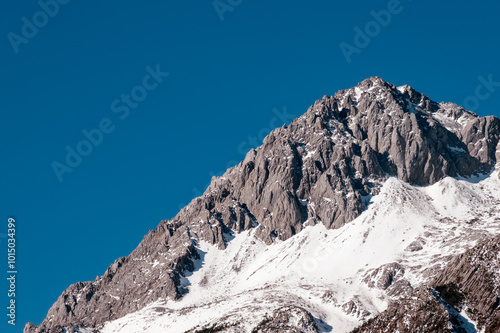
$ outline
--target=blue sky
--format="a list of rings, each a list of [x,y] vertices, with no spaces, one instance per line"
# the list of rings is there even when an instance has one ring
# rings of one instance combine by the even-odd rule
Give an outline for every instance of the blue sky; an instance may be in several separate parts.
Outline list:
[[[355,85],[366,77],[377,75],[396,85],[409,84],[436,101],[451,101],[474,108],[479,115],[499,115],[500,90],[498,2],[400,0],[396,1],[264,1],[232,0],[210,1],[60,1],[59,8],[47,6],[52,15],[40,14],[41,4],[33,0],[4,3],[0,16],[1,41],[0,46],[0,109],[2,113],[0,132],[1,215],[0,244],[5,254],[8,216],[17,221],[17,326],[11,328],[2,312],[0,326],[1,332],[20,332],[27,320],[39,324],[62,291],[72,283],[101,275],[116,258],[130,254],[150,228],[154,229],[160,220],[173,217],[182,206],[204,191],[212,176],[243,159],[245,151],[255,146],[265,133],[301,114],[318,98]],[[71,168],[66,161],[67,149],[84,152],[81,160],[73,158]],[[7,284],[4,278],[0,288],[2,310],[8,305]],[[6,255],[2,255],[2,275],[6,275]],[[87,145],[84,132],[90,135],[96,144]]]

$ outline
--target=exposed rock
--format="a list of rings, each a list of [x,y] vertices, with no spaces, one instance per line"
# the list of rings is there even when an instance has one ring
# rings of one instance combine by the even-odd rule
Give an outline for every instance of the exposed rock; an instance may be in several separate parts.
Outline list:
[[[409,244],[409,246],[404,250],[411,252],[416,252],[422,250],[423,248],[422,242],[419,240],[417,240]]]
[[[105,322],[138,310],[158,299],[178,299],[186,292],[180,282],[186,271],[193,271],[193,260],[199,257],[196,246],[200,240],[225,248],[232,235],[251,228],[257,228],[257,235],[268,244],[277,240],[287,240],[310,224],[322,223],[328,228],[339,228],[355,219],[367,207],[364,198],[378,194],[379,187],[390,175],[414,185],[432,184],[447,176],[464,176],[491,171],[499,154],[500,121],[494,117],[482,118],[451,103],[437,104],[407,85],[399,88],[375,76],[362,81],[357,87],[337,92],[333,97],[325,96],[289,125],[274,130],[265,138],[261,147],[250,151],[242,162],[227,171],[222,177],[214,178],[205,193],[180,211],[174,218],[160,222],[157,228],[149,232],[138,246],[129,256],[119,259],[94,281],[74,284],[65,290],[38,328],[28,323],[24,332],[54,332],[64,327],[70,331],[80,327],[99,327]],[[394,273],[386,271],[377,288],[387,288],[391,285]]]
[[[405,270],[400,264],[396,263],[393,263],[385,265],[373,270],[364,276],[363,282],[367,284],[371,288],[375,287],[380,289],[385,290],[391,286],[396,280],[401,278],[404,274]]]
[[[360,303],[355,300],[351,300],[344,304],[343,304],[341,308],[343,312],[347,314],[358,318],[363,319],[369,316],[371,314],[361,306]]]
[[[184,332],[185,333],[213,333],[217,332],[222,333],[237,333],[242,332],[242,329],[238,323],[218,323],[214,324],[208,325],[207,326],[200,328],[199,328]]]
[[[494,238],[486,239],[473,248],[464,253],[453,258],[441,273],[434,280],[435,289],[440,293],[441,297],[458,310],[464,310],[474,320],[478,322],[477,328],[487,333],[500,332],[500,235]]]
[[[471,329],[487,333],[500,332],[500,235],[482,241],[475,247],[451,259],[447,266],[441,270],[431,283],[436,291],[420,290],[414,292],[404,291],[404,296],[391,303],[387,310],[356,329],[352,333],[396,332],[467,332]],[[476,327],[464,318],[461,311],[478,323]],[[469,330],[464,326],[470,326]]]
[[[252,330],[252,333],[277,333],[281,332],[298,333],[319,333],[319,330],[313,316],[307,311],[302,308],[294,306],[285,306],[274,311],[272,315],[264,318],[260,324]]]
[[[352,331],[352,333],[387,333],[391,332],[410,333],[453,333],[453,328],[449,320],[449,315],[446,309],[433,295],[429,290],[423,289],[416,289],[405,296],[390,304],[387,310],[374,318],[369,320],[364,324]]]

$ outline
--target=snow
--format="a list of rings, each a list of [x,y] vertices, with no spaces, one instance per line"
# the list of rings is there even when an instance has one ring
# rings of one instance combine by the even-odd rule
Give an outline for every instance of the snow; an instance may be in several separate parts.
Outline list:
[[[355,101],[359,101],[360,97],[361,97],[362,91],[359,87],[355,87],[354,89],[355,95],[354,97]]]
[[[456,153],[466,153],[466,151],[462,148],[457,147],[453,147],[448,145],[447,148],[453,152]]]
[[[415,105],[408,99],[406,99],[406,100],[410,113],[417,114],[418,114],[419,111],[417,110]]]
[[[467,111],[462,109],[457,105],[453,103],[440,103],[439,106],[440,107],[438,111],[432,114],[433,118],[439,122],[443,126],[447,129],[453,132],[461,131],[464,128],[474,119],[475,115]],[[452,115],[454,111],[457,112],[461,112],[459,117],[456,120]]]
[[[312,150],[314,151],[307,151],[307,153],[305,157],[302,159],[305,160],[311,158],[316,152],[316,150]]]
[[[94,333],[94,330],[90,328],[79,328],[81,329],[76,329],[76,333]]]
[[[470,324],[472,329],[469,328],[469,332],[475,333],[479,332],[477,330],[478,323],[470,318],[468,314],[467,314],[465,310],[463,310],[459,313],[466,323]],[[483,333],[484,333],[484,329],[480,332]],[[464,329],[467,329],[465,326]]]
[[[255,236],[254,229],[237,234],[228,244],[227,249],[223,250],[202,241],[196,242],[202,259],[195,261],[195,270],[181,279],[182,286],[190,291],[179,301],[160,300],[141,310],[105,324],[102,333],[127,332],[183,332],[195,327],[215,323],[220,318],[241,323],[247,333],[262,320],[263,316],[281,306],[292,304],[305,308],[316,318],[328,323],[334,332],[348,332],[361,323],[363,319],[344,313],[342,306],[352,300],[363,310],[369,311],[372,317],[385,309],[390,299],[383,290],[368,286],[363,280],[367,274],[384,265],[396,262],[405,268],[404,276],[414,287],[423,284],[433,277],[428,268],[445,265],[448,255],[463,252],[477,243],[481,234],[500,234],[500,181],[497,172],[481,177],[465,179],[446,178],[432,186],[424,187],[411,186],[395,178],[390,178],[383,184],[380,195],[369,198],[368,208],[356,219],[340,229],[328,230],[321,223],[307,228],[292,238],[268,246]],[[414,241],[422,243],[422,249],[412,252],[405,249]],[[467,321],[472,322],[463,314]]]
[[[422,190],[433,199],[434,208],[442,217],[450,217],[460,221],[471,219],[478,214],[480,210],[484,208],[488,203],[488,199],[485,193],[476,191],[475,186],[467,181],[457,181],[452,178],[446,178],[436,184],[428,187]]]
[[[450,317],[454,318],[456,327],[461,329],[461,332],[468,333],[476,333],[478,332],[476,327],[477,323],[471,320],[467,314],[465,310],[463,310],[460,312],[447,303],[437,292],[433,290],[433,294],[436,296],[439,301],[446,309],[450,315]]]
[[[405,85],[397,87],[397,89],[400,93],[404,93],[406,90],[408,86],[409,85]]]

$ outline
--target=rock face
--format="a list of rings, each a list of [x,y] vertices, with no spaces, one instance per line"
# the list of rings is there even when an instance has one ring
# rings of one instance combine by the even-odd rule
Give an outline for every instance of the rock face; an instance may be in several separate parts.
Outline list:
[[[500,332],[500,235],[482,241],[476,246],[462,254],[453,257],[448,264],[434,279],[428,289],[423,289],[407,292],[398,300],[390,304],[387,310],[354,330],[353,333],[404,332],[474,332],[479,331],[487,333]],[[477,323],[473,329],[470,322],[464,318],[463,313]]]
[[[275,310],[272,315],[266,318],[256,327],[252,331],[252,333],[276,333],[280,332],[303,333],[319,333],[318,327],[312,315],[307,311],[299,307],[293,306],[287,306]]]
[[[258,324],[250,330],[253,333],[278,333],[282,332],[299,333],[319,333],[320,331],[313,316],[306,310],[300,307],[291,305],[281,307],[274,310],[272,314],[264,316]],[[246,332],[245,328],[237,323],[218,323],[206,325],[205,327],[196,328],[184,333],[207,333],[216,332],[235,333]]]
[[[500,332],[500,235],[494,238],[486,240],[463,254],[457,256],[452,259],[447,266],[434,280],[435,289],[439,292],[441,297],[448,303],[459,311],[463,310],[474,320],[478,323],[477,328],[487,333]]]
[[[491,171],[495,167],[500,136],[500,120],[495,117],[480,117],[452,103],[437,103],[408,86],[397,87],[376,77],[362,81],[358,86],[318,100],[304,114],[289,125],[272,131],[264,140],[262,146],[249,152],[243,161],[218,178],[214,178],[205,193],[180,211],[173,219],[163,221],[146,235],[138,247],[128,256],[116,260],[102,276],[91,282],[77,283],[68,288],[51,308],[45,320],[37,327],[27,324],[24,332],[62,332],[64,327],[70,331],[80,327],[100,328],[103,323],[136,311],[161,298],[174,300],[180,298],[187,292],[180,281],[186,272],[194,270],[193,261],[200,256],[195,246],[201,239],[224,249],[234,233],[255,228],[259,237],[267,244],[288,239],[310,225],[322,223],[329,229],[339,228],[357,218],[366,207],[367,198],[378,194],[379,187],[389,177],[396,177],[412,185],[427,185],[436,183],[446,176],[467,176]],[[393,266],[383,272],[385,278],[380,288],[389,287],[400,268]],[[441,311],[441,307],[425,294],[417,306]],[[282,313],[276,312],[269,324],[281,326]],[[438,325],[445,321],[445,316],[438,315],[429,322]],[[419,251],[419,244],[413,244],[408,251]],[[443,283],[466,283],[458,278]]]
[[[384,333],[389,332],[414,333],[450,333],[454,332],[451,324],[449,315],[446,309],[433,295],[429,290],[415,290],[410,292],[396,302],[390,304],[388,309],[378,316],[368,321],[360,327],[352,331],[352,333]]]

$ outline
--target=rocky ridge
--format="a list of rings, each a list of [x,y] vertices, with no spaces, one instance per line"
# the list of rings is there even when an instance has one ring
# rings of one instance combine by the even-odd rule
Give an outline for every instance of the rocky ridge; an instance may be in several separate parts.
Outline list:
[[[390,304],[387,310],[355,329],[352,333],[413,332],[475,332],[494,333],[500,331],[500,235],[492,238],[485,239],[475,246],[464,253],[454,256],[446,266],[433,280],[428,288],[406,292]]]
[[[287,240],[309,226],[320,223],[329,229],[339,228],[357,218],[365,209],[369,198],[378,194],[382,184],[391,176],[413,185],[431,185],[447,177],[468,176],[492,171],[499,154],[500,122],[496,117],[480,117],[452,103],[435,103],[409,86],[395,87],[376,76],[362,82],[356,87],[338,92],[332,97],[325,96],[289,125],[275,130],[265,138],[262,146],[249,152],[243,161],[220,177],[214,178],[204,194],[194,200],[170,220],[162,221],[155,230],[150,231],[139,245],[129,256],[117,259],[102,276],[93,281],[74,284],[65,291],[50,310],[44,322],[37,327],[27,324],[25,332],[62,332],[64,327],[70,331],[80,328],[99,328],[104,323],[141,309],[159,299],[177,300],[189,291],[182,282],[185,275],[194,269],[194,260],[201,257],[196,245],[203,240],[224,250],[234,235],[250,229],[266,244]]]

